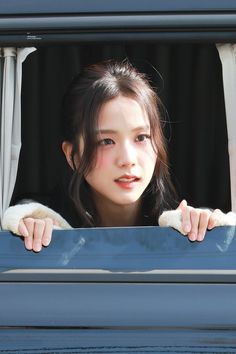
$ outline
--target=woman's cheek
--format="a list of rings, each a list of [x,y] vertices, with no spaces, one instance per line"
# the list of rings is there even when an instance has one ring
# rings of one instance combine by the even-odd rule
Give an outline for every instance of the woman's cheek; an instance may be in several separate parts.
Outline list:
[[[155,162],[156,164],[157,157],[158,157],[156,152],[154,150],[151,144],[149,145],[147,145],[146,149],[143,151],[145,156],[144,157],[145,159],[152,160],[154,164]]]
[[[97,169],[106,168],[111,165],[111,153],[108,151],[104,151],[98,151],[97,154],[96,160],[96,164],[95,168]]]

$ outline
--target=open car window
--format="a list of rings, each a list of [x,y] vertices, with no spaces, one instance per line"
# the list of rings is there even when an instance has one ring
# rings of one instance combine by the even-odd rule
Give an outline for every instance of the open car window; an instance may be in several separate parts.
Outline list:
[[[176,181],[177,188],[181,184],[180,194],[193,204],[220,208],[224,210],[230,209],[229,168],[227,146],[227,129],[225,119],[224,97],[220,59],[216,47],[217,42],[233,40],[235,35],[234,27],[235,16],[234,5],[219,2],[201,1],[195,4],[184,1],[178,2],[178,6],[172,2],[156,2],[151,0],[145,3],[139,1],[135,12],[131,1],[105,7],[105,2],[90,1],[86,3],[73,1],[66,4],[61,1],[59,7],[48,4],[32,2],[29,6],[24,2],[20,8],[15,1],[1,4],[0,29],[0,41],[2,45],[34,46],[38,49],[24,62],[22,89],[22,148],[15,190],[16,197],[33,192],[45,194],[50,190],[64,165],[57,161],[59,148],[60,124],[60,104],[65,88],[73,76],[82,66],[91,61],[112,58],[129,58],[146,70],[160,91],[161,97],[167,107],[165,131],[170,150],[172,174]]]

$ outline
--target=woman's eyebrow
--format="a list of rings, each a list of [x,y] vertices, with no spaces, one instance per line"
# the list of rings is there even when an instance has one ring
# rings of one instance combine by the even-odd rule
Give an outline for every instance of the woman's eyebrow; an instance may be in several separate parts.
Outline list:
[[[150,126],[148,125],[142,125],[144,126],[139,126],[131,130],[134,132],[139,131],[150,131]]]
[[[119,131],[111,129],[100,129],[96,131],[96,134],[118,134],[119,132]],[[145,126],[140,126],[136,127],[131,130],[132,132],[141,131],[150,131],[150,126],[148,125],[143,125]]]
[[[119,132],[111,129],[100,129],[96,131],[96,134],[115,134]]]

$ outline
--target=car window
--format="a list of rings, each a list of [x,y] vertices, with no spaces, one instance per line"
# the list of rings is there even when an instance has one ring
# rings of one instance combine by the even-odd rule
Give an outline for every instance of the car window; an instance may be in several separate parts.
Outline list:
[[[145,12],[140,14],[134,13],[128,2],[130,17],[124,16],[119,6],[110,12],[110,16],[99,14],[86,17],[76,10],[73,16],[67,13],[63,16],[42,16],[39,9],[33,19],[26,10],[23,14],[19,11],[17,16],[6,4],[0,22],[0,40],[3,45],[36,46],[37,50],[24,65],[22,99],[22,130],[23,144],[16,191],[18,195],[32,191],[43,194],[54,185],[57,168],[49,168],[58,142],[59,128],[50,117],[58,121],[60,102],[64,88],[76,70],[94,58],[107,57],[129,57],[150,70],[149,74],[158,77],[159,88],[167,108],[166,134],[174,156],[171,162],[173,177],[177,177],[176,186],[182,185],[179,192],[191,202],[196,202],[205,206],[217,206],[227,210],[230,206],[230,198],[224,99],[220,63],[215,45],[216,41],[235,40],[234,22],[234,12],[216,12],[222,10],[222,3],[217,2],[212,9],[209,2],[199,2],[199,8],[186,8],[189,2],[181,2],[183,7],[174,8],[163,8],[165,13],[151,13],[144,11],[143,2],[139,10]],[[181,237],[162,248],[162,257],[159,253],[159,264],[168,267],[169,260],[163,256],[168,248],[172,250],[171,259],[175,256],[177,266],[183,267],[186,261],[186,267],[199,267],[197,259],[186,251],[202,249],[208,245],[208,239],[202,244],[191,244]],[[53,256],[54,245],[38,255],[32,254],[24,250],[21,240],[13,237],[7,238],[8,233],[3,233],[2,241],[12,243],[12,250],[3,258],[7,268],[8,261],[20,262],[19,254],[32,265],[32,258],[40,260],[46,254],[51,257],[45,257],[43,264],[50,266],[46,261],[58,257],[62,251]],[[86,247],[80,243],[83,238],[72,242],[74,232],[80,234],[80,231],[57,231],[55,235],[55,246],[60,239],[64,246],[71,245],[65,256],[68,267],[72,267],[78,253],[82,255],[89,243],[85,241]],[[155,253],[159,248],[154,244],[154,248],[143,263],[148,267],[155,269]],[[93,254],[93,261],[100,267],[107,265],[101,262],[110,258]],[[133,259],[128,252],[124,259],[141,263],[139,256],[134,254]],[[215,254],[230,257],[230,252],[222,252],[215,243]],[[66,58],[65,63],[58,70],[51,70],[59,60]],[[185,249],[175,250],[175,242],[184,243]],[[208,170],[208,162],[214,158],[215,164]],[[9,257],[13,249],[18,249],[16,257]],[[90,12],[97,9],[98,2],[93,2],[94,8],[90,7]],[[36,139],[33,133],[36,128],[40,138]],[[200,63],[200,69],[195,71],[195,63]],[[52,99],[45,90],[45,87],[49,87]],[[162,64],[160,75],[155,70]],[[98,229],[91,232],[97,235],[102,231]],[[197,143],[194,153],[190,145]],[[198,130],[200,121],[206,124]],[[200,264],[205,264],[202,255]],[[48,14],[52,13],[54,9],[48,9]],[[122,257],[118,254],[112,260]],[[114,249],[110,244],[109,253]],[[202,176],[207,174],[207,182]],[[67,268],[60,263],[58,267]],[[214,136],[214,145],[210,142]],[[204,90],[209,81],[210,86]],[[35,102],[36,95],[40,100]],[[39,154],[38,146],[43,154]],[[138,232],[146,232],[141,228]],[[49,159],[43,159],[46,154]],[[186,129],[183,134],[183,125]]]

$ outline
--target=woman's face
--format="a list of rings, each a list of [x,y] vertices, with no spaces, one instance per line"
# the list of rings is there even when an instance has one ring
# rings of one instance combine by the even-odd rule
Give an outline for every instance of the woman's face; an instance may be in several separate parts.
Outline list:
[[[139,104],[134,99],[122,96],[118,97],[109,101],[103,105],[99,113],[98,120],[97,143],[97,151],[96,160],[94,166],[85,177],[86,181],[90,185],[95,201],[105,203],[113,203],[117,205],[127,205],[137,203],[150,181],[154,172],[157,156],[153,148],[150,137],[150,127],[149,120]]]

